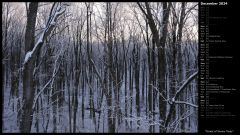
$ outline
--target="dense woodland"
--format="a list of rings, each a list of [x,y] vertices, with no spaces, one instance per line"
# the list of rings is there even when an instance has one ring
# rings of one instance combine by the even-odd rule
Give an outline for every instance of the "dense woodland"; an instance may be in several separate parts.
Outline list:
[[[41,3],[33,2],[11,3],[4,2],[2,6],[2,106],[2,132],[70,132],[74,133],[85,132],[153,132],[157,133],[188,132],[198,132],[198,88],[197,84],[198,64],[198,3],[176,2],[138,2],[132,3],[110,2],[91,3],[87,2],[69,3],[61,2]]]

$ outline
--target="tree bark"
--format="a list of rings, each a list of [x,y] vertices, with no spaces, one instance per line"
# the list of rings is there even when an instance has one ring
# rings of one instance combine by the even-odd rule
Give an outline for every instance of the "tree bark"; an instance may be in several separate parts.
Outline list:
[[[34,63],[34,59],[32,59],[27,63],[26,64],[23,73],[23,103],[22,114],[22,118],[20,122],[20,131],[23,133],[28,133],[31,131],[32,119],[33,112],[32,108],[34,96],[35,91],[33,81],[34,77],[33,76]],[[34,45],[35,25],[36,21],[38,7],[38,3],[32,2],[29,5],[29,11],[27,15],[27,23],[25,37],[25,52],[31,51],[34,46]]]

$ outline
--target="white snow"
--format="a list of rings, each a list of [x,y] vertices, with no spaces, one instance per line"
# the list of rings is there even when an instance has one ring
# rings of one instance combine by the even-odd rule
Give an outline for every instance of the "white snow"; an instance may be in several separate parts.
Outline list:
[[[24,63],[24,64],[28,62],[28,61],[32,56],[32,51],[28,51],[25,56]]]
[[[106,96],[104,95],[101,103],[101,97],[102,89],[99,83],[103,82],[103,72],[101,64],[106,64],[104,60],[101,59],[104,52],[103,45],[98,45],[100,51],[97,52],[97,47],[93,45],[93,54],[92,58],[88,58],[84,49],[83,50],[83,60],[90,63],[93,69],[90,72],[86,65],[82,64],[83,68],[78,88],[78,101],[76,121],[76,132],[108,132],[108,110],[111,109],[113,110],[120,109],[122,114],[118,114],[123,120],[119,125],[116,121],[116,132],[149,132],[149,126],[155,126],[154,132],[159,132],[159,126],[162,126],[164,121],[159,117],[159,108],[162,107],[158,103],[159,98],[163,98],[167,103],[170,102],[178,104],[185,104],[189,106],[192,106],[189,111],[192,111],[191,122],[189,118],[191,125],[190,130],[186,129],[186,131],[196,132],[198,126],[193,122],[197,121],[197,111],[192,107],[198,107],[192,99],[197,101],[195,93],[197,93],[196,80],[189,83],[193,77],[197,75],[197,73],[186,73],[185,69],[183,69],[185,78],[192,74],[189,78],[178,84],[177,93],[183,92],[184,89],[188,90],[187,85],[191,85],[191,92],[195,94],[188,93],[189,100],[179,102],[177,97],[170,98],[168,93],[160,93],[159,88],[154,84],[150,84],[146,83],[149,77],[148,64],[146,64],[145,81],[142,80],[143,77],[141,73],[139,77],[140,81],[140,91],[142,88],[142,83],[145,83],[144,90],[144,96],[140,98],[140,115],[138,116],[136,108],[136,88],[134,80],[132,88],[129,88],[130,79],[129,78],[129,66],[125,78],[118,80],[117,86],[120,85],[119,94],[119,104],[114,103],[116,100],[114,96],[112,97],[113,105],[108,107],[106,100]],[[57,105],[56,115],[57,123],[57,127],[56,131],[61,133],[70,132],[70,128],[69,123],[70,119],[69,114],[73,114],[73,110],[69,111],[72,106],[73,93],[75,92],[74,81],[74,72],[71,74],[72,67],[71,62],[75,63],[72,53],[73,51],[71,39],[67,40],[70,35],[66,35],[58,37],[54,40],[51,40],[51,44],[54,49],[54,55],[52,63],[46,63],[51,67],[51,71],[46,72],[39,70],[39,84],[38,90],[35,94],[32,108],[39,107],[37,111],[34,112],[31,132],[37,132],[36,124],[37,120],[39,124],[39,132],[53,132],[54,127],[53,122],[53,103],[59,99],[52,101],[51,96],[59,92],[64,90],[63,105]],[[11,99],[10,95],[11,87],[4,87],[4,110],[3,119],[4,123],[3,132],[19,132],[19,124],[17,124],[18,116],[17,117],[18,108],[17,99]],[[43,43],[45,35],[56,23],[58,16],[62,14],[66,9],[64,5],[56,4],[55,8],[56,12],[50,15],[50,20],[40,35],[32,50],[25,53],[24,64],[28,62],[32,58],[39,47]],[[148,106],[147,97],[147,90],[148,85],[152,86],[157,94],[156,99],[152,102],[156,102],[154,111],[151,112],[145,107]],[[90,118],[90,111],[83,109],[89,107],[90,99],[93,99],[95,109],[101,110],[101,113],[96,113],[96,121],[94,122],[93,118]],[[197,60],[197,57],[192,57],[197,52],[197,48],[194,52],[189,46],[186,53],[193,51],[188,57],[183,54],[186,58],[187,57],[185,61],[190,60],[191,66],[195,64],[191,61]],[[147,48],[143,46],[141,52],[140,60],[147,55]],[[170,80],[169,73],[166,76],[166,91],[169,91]],[[64,69],[64,78],[63,82],[60,82],[61,78],[57,73],[63,69]],[[127,53],[127,60],[132,58],[131,50],[132,42]],[[189,115],[176,119],[180,121],[182,119],[191,116]],[[93,81],[88,83],[88,81],[91,76],[93,76]],[[90,97],[90,87],[93,92],[93,97]],[[86,85],[81,86],[83,78]],[[179,132],[178,126],[177,125],[174,131]],[[169,54],[169,47],[165,46],[165,47]],[[85,116],[82,119],[82,109]],[[81,106],[84,101],[84,108]],[[168,67],[170,62],[166,62]],[[169,72],[169,66],[166,72]],[[169,61],[169,57],[165,59]],[[140,62],[140,66],[144,65]],[[20,82],[21,88],[22,86],[22,82]],[[141,92],[139,96],[143,96]],[[133,126],[129,126],[131,122]],[[60,65],[61,61],[65,63],[61,64]],[[58,88],[59,84],[62,87]],[[167,104],[168,108],[171,105]],[[85,44],[83,42],[83,49]],[[125,110],[127,114],[125,117]],[[125,87],[126,89],[126,96],[125,93]],[[53,92],[52,88],[55,88]],[[99,129],[97,127],[99,123]]]

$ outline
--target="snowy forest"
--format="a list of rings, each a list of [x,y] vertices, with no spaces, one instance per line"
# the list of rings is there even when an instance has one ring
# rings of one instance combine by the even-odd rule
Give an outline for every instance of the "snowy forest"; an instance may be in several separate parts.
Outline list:
[[[193,2],[77,2],[2,2],[2,132],[41,133],[117,133],[121,132],[140,133],[180,133],[184,132],[193,133],[198,131],[198,3]]]

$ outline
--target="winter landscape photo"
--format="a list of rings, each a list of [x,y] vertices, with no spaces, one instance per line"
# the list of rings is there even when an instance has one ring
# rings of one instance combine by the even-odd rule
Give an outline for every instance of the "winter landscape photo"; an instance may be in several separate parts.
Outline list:
[[[2,124],[2,133],[9,133],[129,133],[198,133],[198,20],[198,2],[192,2],[2,2]]]

